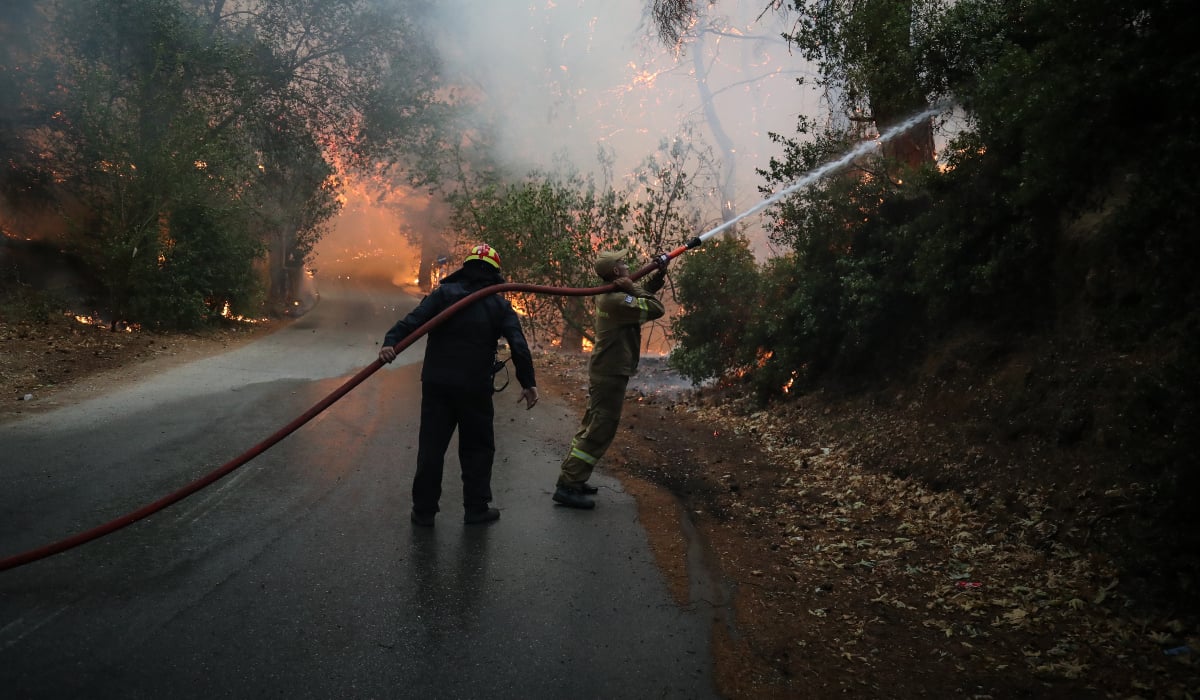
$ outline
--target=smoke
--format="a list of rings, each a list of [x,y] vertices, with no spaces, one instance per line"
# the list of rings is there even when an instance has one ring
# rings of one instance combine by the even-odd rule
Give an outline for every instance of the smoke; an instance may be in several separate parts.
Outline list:
[[[723,30],[703,33],[678,56],[653,37],[645,15],[646,0],[542,0],[527,4],[444,0],[438,3],[431,29],[449,71],[483,90],[490,109],[500,114],[499,155],[519,172],[553,169],[563,158],[580,173],[598,172],[597,150],[601,145],[614,153],[616,178],[626,177],[665,140],[680,135],[690,124],[728,171],[734,201],[726,205],[737,211],[756,202],[760,179],[756,174],[778,150],[767,137],[770,132],[794,135],[798,116],[817,114],[817,96],[796,84],[796,78],[813,73],[811,67],[789,52],[779,34],[789,29],[778,12],[763,12],[763,3],[723,0],[709,10],[726,14],[701,17],[701,25]],[[714,216],[723,203],[716,200]]]
[[[763,12],[764,3],[727,0],[708,6],[700,26],[722,29],[692,36],[680,56],[657,40],[645,14],[648,0],[531,0],[524,3],[468,0],[438,0],[423,18],[453,81],[478,88],[499,130],[498,154],[517,172],[557,169],[565,160],[576,172],[598,173],[597,149],[603,147],[614,155],[613,171],[618,181],[630,177],[641,161],[656,151],[661,141],[689,131],[712,150],[728,180],[724,195],[714,194],[705,216],[717,221],[722,206],[740,212],[758,201],[759,170],[778,149],[768,140],[768,132],[794,133],[797,117],[817,112],[817,95],[795,83],[812,69],[790,53],[779,35],[788,29],[785,18],[775,11]],[[415,252],[401,228],[442,230],[446,222],[419,197],[399,192],[403,202],[383,206],[352,186],[343,212],[317,250],[316,268],[331,272],[360,253],[377,251],[389,278],[416,268]],[[35,8],[35,0],[8,0],[0,14],[0,57],[19,55]],[[22,220],[6,206],[3,228],[28,232],[49,228],[38,212],[21,212]],[[18,85],[13,74],[0,74],[0,94],[15,95]]]
[[[536,0],[527,3],[439,0],[426,18],[428,34],[435,42],[450,81],[468,86],[483,97],[491,131],[497,139],[495,156],[516,172],[569,170],[601,176],[597,152],[603,147],[613,158],[612,171],[618,187],[630,179],[642,161],[656,152],[661,142],[687,133],[712,152],[714,173],[719,173],[701,215],[712,225],[720,223],[723,209],[736,214],[760,202],[758,173],[780,149],[768,139],[771,132],[793,136],[799,117],[817,115],[820,96],[796,83],[799,77],[813,75],[812,67],[790,52],[780,35],[789,29],[784,17],[759,3],[725,0],[710,7],[697,26],[714,30],[696,32],[679,55],[658,41],[645,15],[647,0]],[[401,278],[416,270],[416,252],[399,233],[401,226],[445,228],[434,212],[372,213],[370,201],[352,197],[333,234],[318,249],[318,267],[330,268],[330,260],[377,249],[377,263],[391,264],[391,250],[409,257],[392,265]],[[754,242],[766,239],[755,218],[742,223]]]
[[[404,232],[416,226],[437,224],[429,222],[429,197],[402,191],[391,193],[388,205],[384,206],[361,185],[350,181],[344,193],[340,215],[332,222],[331,229],[316,246],[312,267],[324,278],[353,276],[369,278],[398,286],[410,286],[415,284],[420,257],[419,252]]]

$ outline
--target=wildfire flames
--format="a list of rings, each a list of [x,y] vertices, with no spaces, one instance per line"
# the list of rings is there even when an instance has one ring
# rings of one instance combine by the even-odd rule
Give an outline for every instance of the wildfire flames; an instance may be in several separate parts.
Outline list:
[[[103,327],[111,326],[109,322],[97,317],[78,314],[68,312],[66,315],[73,317],[76,322],[85,325]],[[122,324],[119,329],[121,332],[130,333],[141,329],[140,324]]]
[[[220,315],[226,319],[242,323],[256,324],[266,322],[265,318],[256,319],[232,313],[230,304],[227,300],[224,304]],[[67,312],[66,315],[72,317],[77,323],[88,326],[105,327],[111,326],[110,322],[99,317]],[[126,333],[131,333],[142,330],[140,324],[119,323],[118,331]]]
[[[255,324],[264,322],[268,319],[255,319],[239,315],[236,315],[231,312],[231,306],[227,300],[222,307],[221,316],[229,320],[245,323]],[[299,305],[299,302],[294,302],[294,305]]]
[[[790,378],[788,380],[781,388],[784,394],[789,393],[792,386],[793,386],[798,374],[796,371],[793,371]]]

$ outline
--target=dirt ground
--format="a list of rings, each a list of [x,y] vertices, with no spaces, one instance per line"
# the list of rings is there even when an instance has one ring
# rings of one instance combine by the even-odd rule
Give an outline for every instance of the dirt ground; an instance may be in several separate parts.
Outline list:
[[[192,334],[181,333],[161,334],[144,331],[112,332],[107,326],[87,324],[66,316],[51,322],[8,322],[0,317],[0,419],[49,409],[110,388],[137,376],[216,353],[278,329],[281,322],[264,320],[258,323],[231,323],[225,327],[208,329]]]
[[[959,395],[943,387],[936,402],[928,394],[832,402],[818,394],[764,410],[736,392],[631,392],[618,439],[600,466],[616,474],[635,497],[657,558],[679,603],[712,611],[716,677],[721,694],[730,698],[937,697],[1002,698],[1192,698],[1200,688],[1200,630],[1189,566],[1136,572],[1115,562],[1117,525],[1140,503],[1137,483],[1108,484],[1087,469],[1088,451],[1055,449],[1031,426],[997,442],[970,418],[975,414],[950,399]],[[235,326],[198,335],[115,333],[66,318],[50,325],[0,323],[0,420],[70,402],[145,372],[209,354],[272,331],[278,324]],[[537,358],[540,386],[582,410],[587,385],[583,357],[544,353]],[[699,563],[716,577],[695,576]]]

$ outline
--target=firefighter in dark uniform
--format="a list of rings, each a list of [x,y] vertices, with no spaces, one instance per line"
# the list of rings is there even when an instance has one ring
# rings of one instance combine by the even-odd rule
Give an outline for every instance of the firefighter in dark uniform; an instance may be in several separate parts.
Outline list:
[[[519,399],[530,409],[539,401],[532,358],[516,312],[502,295],[486,295],[456,312],[429,332],[422,371],[422,398],[417,465],[412,488],[413,506],[410,521],[420,526],[433,526],[441,494],[444,456],[456,427],[459,432],[459,456],[463,486],[464,523],[473,524],[489,522],[501,517],[498,510],[489,506],[492,499],[490,482],[495,451],[494,434],[493,379],[498,339],[503,336],[508,342],[517,380],[523,388]],[[449,275],[417,307],[387,332],[378,359],[388,364],[396,358],[395,345],[451,305],[478,290],[503,283],[498,252],[486,245],[474,246],[460,269]]]
[[[619,290],[599,296],[596,303],[595,333],[596,339],[589,365],[589,393],[587,407],[579,430],[572,441],[569,453],[562,464],[553,500],[561,505],[582,509],[592,509],[596,505],[591,496],[597,489],[587,483],[595,465],[613,442],[619,423],[629,377],[636,373],[640,357],[642,325],[665,315],[664,305],[654,296],[665,284],[667,258],[663,259],[660,268],[647,277],[644,287],[629,279],[629,270],[624,261],[627,249],[601,253],[594,265],[595,271],[604,281],[613,283]]]

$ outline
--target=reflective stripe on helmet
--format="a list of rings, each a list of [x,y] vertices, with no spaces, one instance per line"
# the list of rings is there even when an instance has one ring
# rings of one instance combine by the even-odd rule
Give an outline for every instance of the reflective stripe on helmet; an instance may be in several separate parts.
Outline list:
[[[500,267],[500,258],[497,251],[493,248],[485,244],[473,246],[465,261],[482,260],[490,264],[499,270]]]

